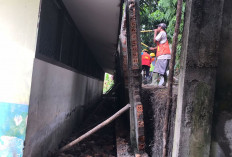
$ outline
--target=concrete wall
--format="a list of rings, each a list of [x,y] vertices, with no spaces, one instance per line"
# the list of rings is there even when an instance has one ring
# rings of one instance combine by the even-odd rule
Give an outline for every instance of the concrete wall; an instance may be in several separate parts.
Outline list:
[[[103,81],[85,76],[40,60],[39,59],[35,59],[33,72],[31,94],[28,121],[25,145],[24,157],[41,157],[45,156],[49,150],[54,150],[58,145],[63,138],[67,137],[74,127],[79,125],[82,118],[84,108],[88,107],[99,99],[102,93]]]
[[[221,23],[223,4],[224,0],[217,0],[213,1],[209,0],[187,0],[186,4],[185,25],[184,29],[181,61],[181,65],[179,85],[176,117],[173,150],[173,157],[207,157],[210,155],[211,133],[212,116],[213,112],[214,98],[217,63],[217,58],[221,27]]]
[[[28,116],[24,154],[25,157],[45,157],[49,151],[52,151],[57,148],[61,140],[68,136],[74,127],[78,127],[82,119],[84,110],[92,105],[94,105],[101,96],[103,88],[104,70],[98,65],[89,48],[78,29],[74,25],[73,21],[61,2],[61,1],[42,0],[41,3],[40,15],[36,52],[36,58],[34,62],[30,100],[30,104]]]
[[[232,5],[232,0],[224,0],[224,8],[222,22],[222,27],[220,43],[219,60],[219,66],[217,72],[216,89],[215,106],[214,110],[213,131],[212,137],[211,154],[212,157],[225,157],[232,156],[232,43],[232,9],[231,11]]]
[[[79,30],[75,25],[72,19],[61,1],[42,0],[41,3],[40,16],[40,20],[38,26],[39,28],[38,33],[38,37],[36,53],[36,58],[49,59],[49,62],[56,62],[55,64],[59,63],[60,67],[62,65],[70,68],[80,73],[100,79],[104,80],[104,72],[97,62],[92,52],[81,34],[83,34]],[[94,53],[99,53],[96,49]]]
[[[39,0],[0,0],[0,157],[10,157],[15,156],[20,157],[22,156],[23,142],[25,138],[25,134],[27,118],[32,73],[33,61],[34,60],[37,35],[37,27],[39,8]]]

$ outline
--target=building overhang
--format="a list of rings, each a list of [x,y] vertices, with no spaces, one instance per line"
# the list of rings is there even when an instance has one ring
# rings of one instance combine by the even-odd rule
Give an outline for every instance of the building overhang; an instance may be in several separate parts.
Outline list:
[[[73,20],[76,26],[85,40],[86,40],[87,44],[98,63],[103,69],[104,71],[112,74],[114,69],[115,63],[115,55],[114,55],[117,51],[119,34],[121,14],[122,6],[122,0],[62,0],[65,6]]]

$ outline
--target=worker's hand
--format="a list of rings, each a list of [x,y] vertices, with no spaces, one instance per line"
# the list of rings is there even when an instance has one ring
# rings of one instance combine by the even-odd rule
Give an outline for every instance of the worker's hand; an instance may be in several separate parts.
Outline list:
[[[153,50],[157,49],[153,47],[149,47],[149,50],[153,51]]]

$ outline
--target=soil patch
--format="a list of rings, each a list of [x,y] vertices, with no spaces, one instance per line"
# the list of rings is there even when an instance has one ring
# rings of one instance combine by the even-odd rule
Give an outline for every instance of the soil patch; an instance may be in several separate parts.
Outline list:
[[[142,87],[141,96],[142,103],[144,107],[144,120],[145,128],[146,146],[146,150],[149,155],[149,156],[160,157],[162,156],[163,138],[163,129],[165,112],[166,108],[167,98],[167,88],[163,87],[158,87],[146,85]],[[171,156],[172,145],[174,129],[175,114],[176,110],[176,105],[177,89],[175,86],[173,89],[173,99],[174,103],[172,104],[171,109],[169,124],[169,130],[170,130],[168,142],[168,156]]]
[[[116,145],[115,128],[115,124],[113,121],[112,123],[106,126],[74,146],[72,147],[68,150],[60,154],[57,153],[59,152],[51,153],[47,156],[49,157],[116,157]],[[83,134],[90,130],[100,123],[102,122],[116,112],[115,101],[114,99],[110,98],[105,98],[108,100],[105,100],[101,101],[97,108],[89,114],[88,118],[83,122],[81,127],[77,128],[70,137],[64,140],[60,143],[59,148],[60,148],[81,136]]]

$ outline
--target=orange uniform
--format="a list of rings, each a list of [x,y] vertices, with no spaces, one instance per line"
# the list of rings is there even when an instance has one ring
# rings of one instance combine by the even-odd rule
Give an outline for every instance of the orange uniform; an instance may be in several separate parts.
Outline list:
[[[169,46],[168,40],[166,40],[166,42],[162,44],[159,42],[158,41],[157,48],[157,52],[156,56],[158,57],[162,55],[172,54],[171,53]]]
[[[142,65],[146,65],[150,67],[151,61],[150,55],[146,52],[143,52],[142,59]]]

